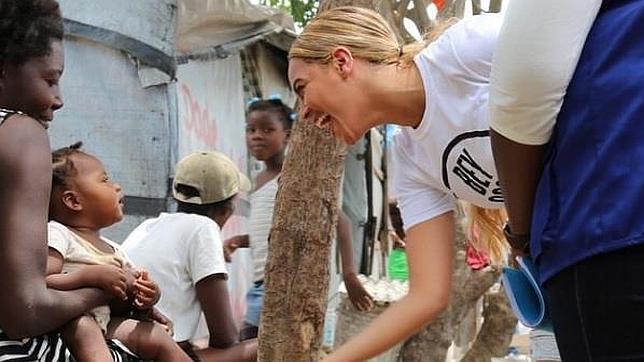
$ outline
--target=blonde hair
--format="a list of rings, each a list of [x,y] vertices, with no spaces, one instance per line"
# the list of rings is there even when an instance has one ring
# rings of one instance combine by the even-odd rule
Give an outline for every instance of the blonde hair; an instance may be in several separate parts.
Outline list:
[[[414,56],[440,35],[443,31],[456,22],[451,19],[437,26],[421,41],[405,45],[399,43],[393,30],[384,18],[376,12],[365,8],[350,6],[343,6],[330,9],[321,13],[308,24],[292,45],[289,54],[289,58],[300,58],[313,62],[325,64],[331,60],[331,53],[334,48],[342,46],[350,50],[355,58],[363,59],[375,64],[399,64],[404,66],[412,64]]]
[[[503,232],[503,226],[507,218],[507,214],[504,208],[498,209],[485,209],[466,202],[462,202],[465,213],[465,218],[467,235],[473,246],[477,249],[487,252],[492,262],[496,264],[504,264],[507,258],[509,247],[505,239]]]

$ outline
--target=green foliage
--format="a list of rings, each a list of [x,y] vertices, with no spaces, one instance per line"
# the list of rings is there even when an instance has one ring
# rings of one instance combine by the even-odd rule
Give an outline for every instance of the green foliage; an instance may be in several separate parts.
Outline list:
[[[312,0],[260,0],[260,4],[280,9],[290,13],[298,26],[302,27],[315,16],[318,6],[318,1]]]

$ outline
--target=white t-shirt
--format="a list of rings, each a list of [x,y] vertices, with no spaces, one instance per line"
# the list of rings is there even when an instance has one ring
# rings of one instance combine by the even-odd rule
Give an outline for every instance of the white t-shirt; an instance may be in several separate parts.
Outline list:
[[[548,143],[568,85],[578,62],[585,40],[602,3],[602,0],[521,0],[511,2],[505,15],[504,24],[499,35],[491,73],[490,106],[491,128],[505,137],[522,144],[539,145]]]
[[[418,128],[404,127],[399,130],[394,139],[394,190],[406,229],[454,209],[455,197],[485,208],[498,208],[504,205],[493,160],[489,138],[488,105],[489,80],[493,49],[502,20],[499,15],[479,15],[459,22],[451,27],[434,42],[416,56],[415,61],[422,79],[426,97],[425,113]]]
[[[278,188],[278,176],[269,181],[250,195],[250,221],[249,244],[252,256],[254,273],[253,280],[259,281],[264,279],[268,250],[268,240],[273,218],[273,212],[276,200],[276,196]]]
[[[48,224],[48,246],[62,255],[63,259],[62,273],[73,273],[86,266],[91,265],[110,265],[123,268],[131,268],[134,267],[126,254],[119,245],[103,237],[100,238],[112,247],[113,252],[104,252],[100,250],[88,241],[75,233],[66,226],[56,221],[50,221]],[[110,308],[107,306],[100,306],[93,309],[90,313],[104,332],[105,332],[110,319]]]
[[[130,234],[123,244],[128,256],[140,267],[148,271],[151,277],[159,286],[162,293],[157,308],[174,322],[175,341],[183,341],[206,337],[197,333],[200,319],[203,312],[197,297],[195,286],[202,279],[214,274],[227,274],[219,226],[212,220],[206,217],[194,214],[176,213],[162,213],[159,217],[145,221]]]

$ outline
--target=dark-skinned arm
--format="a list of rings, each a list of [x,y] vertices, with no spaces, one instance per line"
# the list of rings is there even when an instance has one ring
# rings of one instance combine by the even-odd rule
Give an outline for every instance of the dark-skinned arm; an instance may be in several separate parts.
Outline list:
[[[351,231],[351,222],[347,215],[340,209],[338,212],[337,235],[338,243],[341,259],[342,275],[352,274],[356,274],[353,256],[353,249]]]
[[[215,348],[226,348],[238,343],[238,331],[233,319],[226,279],[226,274],[214,274],[201,279],[196,284],[196,294],[204,313],[210,335],[209,346]]]
[[[340,208],[337,227],[337,238],[342,264],[342,274],[349,298],[352,303],[358,310],[365,311],[370,309],[373,305],[373,299],[366,290],[357,277],[356,270],[353,259],[353,246],[351,232],[351,222],[347,215]]]
[[[509,226],[514,235],[525,235],[529,233],[536,190],[542,171],[546,146],[550,138],[570,80],[574,72],[587,35],[601,6],[602,0],[580,0],[543,2],[534,0],[513,2],[506,10],[503,26],[498,35],[490,77],[490,119],[492,148],[509,218]],[[548,22],[548,27],[541,27]]]
[[[239,235],[232,237],[228,239],[224,242],[224,257],[226,262],[231,262],[232,258],[232,254],[234,253],[236,249],[241,248],[247,248],[250,246],[249,237],[248,233],[247,234]]]
[[[546,145],[526,145],[514,142],[491,129],[491,140],[495,163],[509,218],[510,228],[513,234],[520,235],[530,234],[530,231],[535,194],[543,168],[543,162]]]
[[[7,119],[0,130],[0,202],[3,206],[3,215],[0,219],[0,251],[0,289],[3,293],[0,303],[0,328],[11,338],[19,338],[39,335],[58,328],[70,320],[99,305],[106,304],[110,297],[97,288],[87,288],[71,291],[60,291],[47,288],[46,282],[47,242],[47,228],[49,197],[51,184],[51,157],[48,137],[44,129],[34,120],[28,117],[16,115]]]

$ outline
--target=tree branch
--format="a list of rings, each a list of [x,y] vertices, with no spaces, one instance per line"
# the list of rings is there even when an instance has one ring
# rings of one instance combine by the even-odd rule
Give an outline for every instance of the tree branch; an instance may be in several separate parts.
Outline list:
[[[397,10],[404,18],[404,14],[408,11],[408,7],[410,0],[402,0],[398,2],[397,6]]]
[[[482,13],[481,2],[480,0],[472,0],[472,5],[473,15],[479,15]]]
[[[490,2],[488,12],[493,13],[498,13],[501,11],[502,5],[503,0],[490,0]]]
[[[430,30],[432,26],[432,22],[429,17],[427,11],[427,7],[428,5],[426,0],[414,0],[414,13],[416,14],[417,20],[416,24],[421,34],[425,34]]]

